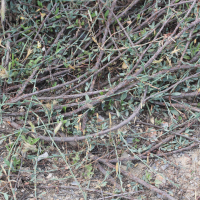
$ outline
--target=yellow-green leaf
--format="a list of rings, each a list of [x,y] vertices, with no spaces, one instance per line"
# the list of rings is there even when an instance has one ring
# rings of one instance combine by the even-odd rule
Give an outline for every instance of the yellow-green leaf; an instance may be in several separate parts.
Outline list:
[[[160,63],[164,60],[162,58],[159,60],[154,60],[153,63],[155,64]]]
[[[56,134],[58,132],[62,125],[62,122],[59,122],[57,126],[55,127],[54,132]]]
[[[123,61],[122,68],[123,69],[127,69],[128,67],[128,65],[124,62]]]

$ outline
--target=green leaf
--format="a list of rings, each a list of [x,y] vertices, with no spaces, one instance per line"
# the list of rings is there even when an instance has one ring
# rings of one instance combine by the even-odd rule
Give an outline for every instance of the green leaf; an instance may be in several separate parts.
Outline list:
[[[67,29],[69,29],[75,27],[75,25],[73,24],[67,27]]]
[[[121,101],[125,100],[127,96],[127,93],[126,92],[122,94],[121,97]]]
[[[64,112],[66,112],[66,108],[68,107],[64,106],[63,109]]]
[[[32,140],[32,144],[36,144],[40,139],[41,138],[33,138]]]
[[[156,95],[152,98],[156,99],[162,96],[164,94],[160,93]]]
[[[187,60],[190,60],[190,56],[186,55],[185,54],[183,58]]]
[[[86,101],[86,103],[89,103],[90,101],[90,99],[88,95],[85,95]]]
[[[162,182],[161,181],[156,179],[155,181],[155,185],[158,187]]]
[[[6,193],[0,192],[0,193],[4,195],[5,200],[6,200],[10,199],[8,198],[8,194]]]
[[[119,111],[117,110],[116,109],[116,113],[119,118],[121,115]]]
[[[107,10],[104,15],[104,16],[106,20],[109,13],[109,10]]]
[[[61,18],[61,15],[58,15],[54,17],[57,19]]]
[[[57,15],[59,10],[59,7],[58,7],[55,12],[54,14]]]
[[[181,115],[175,110],[171,110],[171,113],[177,116]]]
[[[140,142],[140,139],[135,138],[135,142]]]
[[[137,20],[141,19],[140,18],[140,14],[137,15]]]
[[[92,19],[93,18],[97,15],[96,14],[95,12],[91,14]]]
[[[9,167],[10,167],[10,162],[8,160],[4,159],[4,163]]]
[[[68,119],[66,123],[65,122],[65,127],[68,127],[70,125],[70,121]]]
[[[149,49],[148,52],[150,53],[155,51],[155,49]]]
[[[141,81],[145,82],[150,78],[147,76],[143,76],[141,79]]]
[[[105,187],[107,184],[107,182],[102,182],[100,185],[100,187]]]
[[[54,130],[55,135],[58,131],[59,131],[62,126],[62,121],[58,123]]]
[[[179,92],[175,92],[170,95],[177,96],[181,95],[181,93]]]
[[[37,2],[37,3],[39,7],[43,7],[42,2],[38,1]]]

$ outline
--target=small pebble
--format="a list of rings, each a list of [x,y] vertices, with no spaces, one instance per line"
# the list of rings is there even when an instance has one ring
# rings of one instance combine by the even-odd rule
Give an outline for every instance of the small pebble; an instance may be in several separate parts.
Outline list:
[[[79,183],[75,181],[74,181],[70,184],[75,186],[79,185]]]
[[[133,143],[133,139],[135,138],[127,138],[126,140],[128,144],[132,144]]]
[[[170,165],[168,164],[161,166],[162,171],[163,170],[167,170],[165,169]]]

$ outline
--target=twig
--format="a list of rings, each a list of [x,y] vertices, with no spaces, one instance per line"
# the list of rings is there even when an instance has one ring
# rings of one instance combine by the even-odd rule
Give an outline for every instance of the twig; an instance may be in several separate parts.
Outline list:
[[[8,66],[9,62],[11,49],[10,46],[10,41],[11,40],[7,39],[6,46],[6,52],[7,50],[6,55],[6,59],[4,65],[4,69],[5,67],[8,71]],[[10,33],[8,33],[8,37],[10,37]]]
[[[176,103],[172,103],[169,105],[175,107],[186,110],[187,111],[192,110],[190,111],[200,112],[200,109],[186,104],[181,105],[181,104]],[[154,101],[155,104],[159,105],[166,106],[166,104],[161,102]]]

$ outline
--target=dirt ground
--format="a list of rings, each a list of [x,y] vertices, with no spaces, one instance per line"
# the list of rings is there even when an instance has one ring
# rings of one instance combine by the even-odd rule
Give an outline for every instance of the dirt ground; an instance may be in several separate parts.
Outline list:
[[[23,163],[17,172],[10,172],[10,178],[15,184],[15,191],[17,195],[17,199],[24,199],[35,200],[36,195],[37,199],[48,200],[69,200],[71,199],[80,200],[84,199],[81,190],[71,174],[70,169],[59,155],[59,154],[53,146],[45,147],[49,157],[38,162],[36,171],[34,161],[23,157]],[[200,198],[200,188],[199,184],[200,180],[200,151],[198,147],[193,149],[165,157],[160,157],[156,159],[149,159],[148,164],[144,162],[122,162],[119,168],[123,170],[127,170],[137,177],[155,185],[163,191],[171,191],[170,195],[176,199],[197,200]],[[165,198],[141,186],[124,176],[122,176],[123,183],[121,182],[124,192],[122,196],[112,197],[113,192],[116,188],[106,180],[106,185],[102,185],[105,179],[105,177],[97,168],[95,163],[93,163],[93,169],[91,178],[84,178],[83,174],[85,169],[81,166],[77,169],[72,167],[73,172],[81,186],[82,190],[88,189],[86,199],[90,200],[97,199],[152,199],[160,200]],[[4,146],[8,141],[1,140],[0,158],[1,166],[5,166],[5,159],[9,152]],[[6,174],[1,174],[0,179],[1,188],[5,189],[9,187]],[[5,129],[4,136],[6,131],[13,132],[8,124],[5,121],[1,127],[3,131]],[[125,151],[120,155],[125,158],[131,156],[130,151]],[[68,152],[73,154],[75,150],[73,146],[67,145]],[[14,135],[9,137],[9,142],[14,141],[15,139]],[[65,147],[63,144],[60,147],[62,151]],[[36,178],[32,175],[37,171],[37,175]],[[120,180],[115,177],[116,182],[120,183]],[[35,194],[34,185],[36,185],[36,192]],[[153,137],[153,131],[149,136]],[[112,175],[113,174],[110,169],[108,169]],[[195,134],[199,134],[197,130]],[[54,158],[57,154],[58,158]],[[52,154],[55,156],[51,158]],[[1,138],[3,135],[1,132]]]

